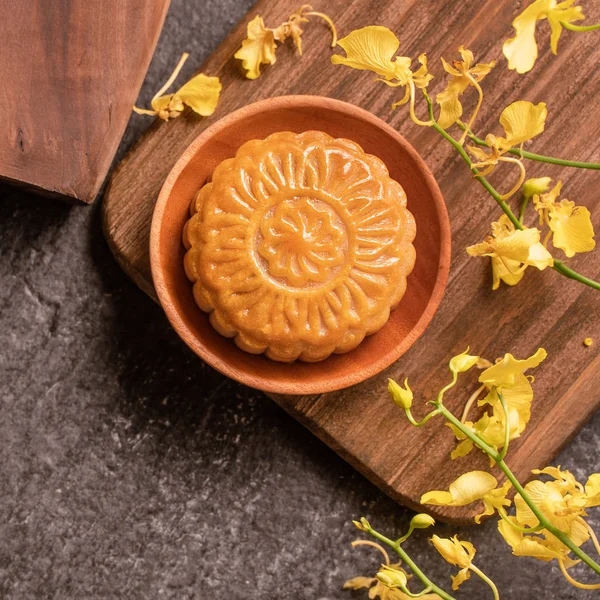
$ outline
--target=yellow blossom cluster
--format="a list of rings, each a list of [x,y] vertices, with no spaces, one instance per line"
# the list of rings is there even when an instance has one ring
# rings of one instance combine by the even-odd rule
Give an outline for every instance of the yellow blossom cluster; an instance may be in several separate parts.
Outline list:
[[[533,391],[530,380],[525,374],[527,370],[538,366],[548,355],[541,347],[535,354],[524,360],[517,359],[509,352],[498,362],[481,372],[479,379],[481,392],[487,392],[485,396],[478,401],[478,405],[488,407],[490,412],[485,412],[481,418],[475,422],[465,420],[471,405],[466,408],[462,421],[463,426],[473,432],[494,450],[498,450],[504,447],[506,442],[517,438],[521,435],[530,419]],[[451,455],[453,459],[467,455],[474,447],[473,441],[454,425],[448,423],[459,443]],[[472,401],[478,398],[474,396]]]

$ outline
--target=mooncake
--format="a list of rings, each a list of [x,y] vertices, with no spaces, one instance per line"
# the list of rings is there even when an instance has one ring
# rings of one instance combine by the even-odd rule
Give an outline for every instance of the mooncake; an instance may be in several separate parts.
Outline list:
[[[401,185],[391,178],[384,163],[348,139],[335,139],[321,131],[276,133],[263,140],[251,140],[240,147],[234,158],[225,160],[215,170],[210,181],[199,190],[191,205],[191,217],[184,228],[183,241],[187,250],[184,263],[186,274],[193,284],[193,296],[200,309],[210,314],[210,323],[220,334],[232,338],[244,352],[263,353],[273,361],[320,361],[332,354],[350,351],[385,324],[406,291],[407,279],[415,263],[414,239],[416,231],[413,215],[406,208],[407,198]]]

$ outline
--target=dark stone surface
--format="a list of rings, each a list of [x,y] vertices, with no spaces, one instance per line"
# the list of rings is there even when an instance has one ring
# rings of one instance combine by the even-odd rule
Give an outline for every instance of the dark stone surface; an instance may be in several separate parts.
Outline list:
[[[411,514],[388,499],[263,395],[228,380],[201,363],[171,331],[160,309],[133,285],[115,264],[100,231],[98,203],[92,207],[69,206],[5,186],[0,189],[0,597],[10,599],[48,598],[63,599],[265,599],[298,600],[366,598],[366,594],[340,591],[347,577],[375,572],[378,557],[369,550],[349,548],[356,535],[350,520],[365,514],[379,529],[394,537],[405,530]],[[141,97],[147,102],[186,49],[193,54],[183,76],[212,51],[250,4],[252,0],[213,0],[200,3],[174,0]],[[478,564],[497,581],[505,597],[521,600],[591,598],[598,592],[576,592],[564,582],[556,566],[511,556],[492,523],[458,532],[478,546]],[[557,460],[582,477],[596,469],[600,437],[600,417],[594,418]],[[438,581],[448,583],[449,570],[421,535],[410,546],[421,565]],[[150,122],[134,115],[120,150],[121,154]],[[490,596],[482,584],[466,583],[463,596],[477,598]],[[441,535],[453,531],[441,526]]]

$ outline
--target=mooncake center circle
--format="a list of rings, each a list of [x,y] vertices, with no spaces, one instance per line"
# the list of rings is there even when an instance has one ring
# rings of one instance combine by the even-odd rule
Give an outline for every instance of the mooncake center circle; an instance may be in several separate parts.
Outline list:
[[[333,206],[322,199],[305,195],[298,195],[278,202],[269,208],[262,217],[257,233],[255,244],[258,261],[263,272],[277,285],[298,289],[309,288],[327,283],[337,275],[345,262],[348,246],[348,236],[345,224]]]

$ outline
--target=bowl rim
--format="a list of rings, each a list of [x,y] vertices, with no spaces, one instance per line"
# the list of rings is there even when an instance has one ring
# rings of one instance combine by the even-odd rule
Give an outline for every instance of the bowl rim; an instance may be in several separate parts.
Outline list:
[[[362,108],[344,101],[316,95],[285,95],[264,99],[242,107],[226,115],[202,131],[183,152],[169,173],[159,192],[152,216],[149,245],[151,273],[159,302],[173,328],[190,349],[205,362],[226,376],[248,386],[270,393],[301,395],[324,393],[346,388],[364,381],[376,375],[399,359],[425,331],[440,304],[444,294],[449,274],[451,253],[451,232],[448,212],[440,189],[431,171],[417,150],[396,130],[377,116]],[[179,177],[199,148],[208,139],[218,135],[234,123],[268,110],[276,110],[282,108],[323,108],[345,113],[380,129],[396,140],[419,166],[423,176],[427,180],[440,222],[440,250],[436,280],[426,307],[417,322],[407,335],[389,352],[349,374],[335,376],[325,382],[274,381],[268,377],[257,374],[239,371],[205,345],[185,323],[171,299],[172,295],[166,283],[160,259],[160,233],[168,201],[172,190]]]

